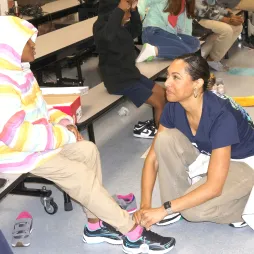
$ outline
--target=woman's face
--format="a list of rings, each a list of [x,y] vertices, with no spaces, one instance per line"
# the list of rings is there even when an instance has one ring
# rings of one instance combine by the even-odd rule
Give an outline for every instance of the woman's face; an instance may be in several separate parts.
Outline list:
[[[168,71],[167,79],[165,83],[166,89],[166,96],[168,101],[171,102],[180,102],[184,101],[192,96],[193,96],[193,92],[195,87],[196,86],[195,81],[193,81],[191,77],[186,70],[186,66],[187,64],[182,60],[176,60],[169,66]]]
[[[34,61],[36,52],[35,51],[35,44],[30,38],[29,40],[26,44],[23,50],[22,56],[21,58],[21,62],[30,62]]]

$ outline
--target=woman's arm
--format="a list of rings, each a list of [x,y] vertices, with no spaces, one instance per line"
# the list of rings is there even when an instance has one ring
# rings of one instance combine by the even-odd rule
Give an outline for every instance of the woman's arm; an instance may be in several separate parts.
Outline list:
[[[231,145],[226,147],[220,148],[213,150],[211,156],[209,164],[208,171],[207,181],[202,185],[190,192],[181,197],[171,201],[171,208],[173,212],[180,212],[185,210],[199,205],[209,200],[221,195],[227,176],[229,169],[230,160],[231,156]],[[167,215],[167,213],[163,205],[162,207],[151,209],[143,210],[141,214],[143,225],[148,229]]]
[[[211,156],[208,169],[207,179],[206,183],[205,183],[194,190],[183,196],[175,200],[171,201],[172,209],[175,212],[180,212],[189,208],[197,206],[209,200],[221,195],[227,176],[229,169],[230,160],[231,154],[231,145],[226,147],[220,148],[213,150]]]
[[[140,206],[141,210],[144,209],[149,209],[151,206],[152,198],[152,194],[154,186],[156,179],[158,167],[158,164],[154,148],[155,141],[158,134],[159,133],[166,129],[164,126],[160,125],[158,131],[158,132],[154,139],[151,147],[147,156],[145,160],[144,165],[142,172],[141,189],[141,202]],[[136,222],[139,224],[140,222],[140,211],[137,211],[135,215]]]

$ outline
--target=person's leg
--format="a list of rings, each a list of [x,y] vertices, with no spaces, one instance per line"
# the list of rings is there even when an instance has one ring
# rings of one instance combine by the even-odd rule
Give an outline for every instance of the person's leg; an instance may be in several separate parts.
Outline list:
[[[246,164],[242,162],[231,161],[229,171],[221,196],[212,199],[200,205],[190,209],[185,210],[181,213],[184,218],[190,221],[195,222],[208,221],[223,224],[228,224],[243,221],[242,216],[243,211],[248,199],[254,184],[254,170]],[[200,181],[193,185],[188,189],[186,193],[188,193],[193,190],[207,181],[207,177],[203,177]]]
[[[242,30],[242,26],[232,26],[227,24],[223,22],[211,20],[206,20],[202,19],[199,23],[204,27],[210,29],[216,34],[218,35],[216,40],[215,40],[211,51],[210,52],[208,61],[215,61],[217,62],[221,60],[236,40],[240,34]]]
[[[159,85],[154,83],[153,81],[142,75],[141,76],[139,80],[137,80],[131,81],[127,83],[126,84],[126,88],[122,91],[120,91],[115,94],[120,94],[125,96],[129,98],[136,106],[137,107],[139,107],[145,103],[146,103],[154,107],[155,113],[155,123],[158,128],[158,126],[161,114],[166,103],[165,88]]]
[[[158,48],[158,57],[164,58],[168,58],[173,59],[181,55],[196,52],[199,48],[200,47],[200,43],[198,39],[192,36],[181,34],[175,35],[177,34],[172,34],[164,30],[159,28],[155,28],[146,35],[147,41],[146,43],[148,43]]]
[[[218,36],[218,35],[214,33],[210,35],[205,39],[205,40],[204,44],[201,47],[201,53],[202,57],[206,59],[209,55],[211,51],[213,48],[214,43],[216,40]]]
[[[157,84],[155,84],[152,90],[152,95],[147,99],[146,103],[154,107],[155,121],[156,127],[158,128],[161,115],[163,111],[165,104],[166,104],[165,89],[161,86]]]
[[[106,242],[114,244],[121,244],[126,253],[141,253],[144,241],[148,248],[153,248],[154,252],[161,252],[166,253],[175,246],[175,239],[171,237],[166,237],[160,236],[150,231],[146,231],[135,223],[126,211],[122,210],[109,194],[104,188],[101,183],[101,169],[99,153],[96,147],[93,143],[86,141],[82,141],[74,144],[66,145],[60,153],[30,173],[43,177],[52,181],[56,184],[63,190],[89,210],[88,215],[93,222],[85,226],[83,240],[88,243],[95,243]],[[95,224],[97,216],[100,220]],[[155,245],[158,249],[154,250]],[[116,231],[117,228],[121,233]]]
[[[123,233],[127,233],[133,228],[135,224],[126,211],[122,210],[105,189],[102,185],[101,166],[99,153],[96,147],[92,142],[86,141],[82,141],[77,143],[64,146],[61,152],[31,172],[32,174],[51,180],[74,199],[78,201],[84,207],[89,210],[87,214],[89,220],[98,218],[114,227]]]
[[[141,52],[136,61],[141,62],[146,60],[153,56],[157,56],[160,58],[166,58],[173,59],[181,55],[189,53],[194,53],[199,49],[200,45],[199,40],[196,38],[191,36],[180,34],[178,35],[172,34],[159,28],[153,28],[149,27],[144,29],[143,34],[143,43],[146,43],[141,51]],[[155,51],[155,55],[153,54]]]
[[[254,9],[254,1],[252,0],[241,0],[237,6],[236,5],[235,9],[247,11],[252,11],[253,13]]]
[[[160,191],[161,199],[162,203],[171,200],[181,197],[186,191],[190,187],[190,183],[188,181],[188,166],[194,162],[199,155],[199,151],[194,147],[186,136],[177,129],[167,129],[162,132],[157,134],[155,145],[155,152],[159,167],[158,170],[158,176]]]
[[[190,49],[190,52],[188,53],[193,53],[197,52],[200,48],[200,43],[199,39],[196,38],[196,37],[184,34],[180,34],[178,35],[186,46],[187,44]]]

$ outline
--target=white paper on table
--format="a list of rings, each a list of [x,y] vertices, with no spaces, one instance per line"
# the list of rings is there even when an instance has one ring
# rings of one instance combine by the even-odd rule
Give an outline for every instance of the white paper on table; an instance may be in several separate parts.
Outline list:
[[[84,86],[82,87],[52,87],[40,88],[42,92],[43,95],[49,95],[66,94],[80,94],[81,96],[87,94],[89,90],[89,88],[88,86]]]
[[[254,230],[254,187],[253,187],[250,195],[246,205],[244,211],[242,215],[242,217],[247,224]]]

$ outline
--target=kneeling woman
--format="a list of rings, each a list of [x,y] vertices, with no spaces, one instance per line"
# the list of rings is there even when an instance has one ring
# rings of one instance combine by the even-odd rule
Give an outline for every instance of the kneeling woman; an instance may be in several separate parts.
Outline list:
[[[254,125],[250,117],[245,110],[238,105],[231,99],[225,96],[221,97],[207,90],[208,81],[210,74],[207,62],[199,56],[187,55],[174,60],[168,70],[166,85],[168,102],[166,105],[160,121],[160,127],[144,164],[142,180],[142,190],[141,209],[134,215],[137,222],[149,228],[152,224],[165,225],[175,222],[182,216],[187,220],[195,222],[207,221],[224,224],[229,224],[235,227],[241,227],[246,225],[241,216],[254,183]],[[153,187],[158,173],[162,206],[158,208],[151,208],[151,200]],[[198,175],[199,181],[192,183],[190,176]],[[208,169],[204,170],[205,163]]]

